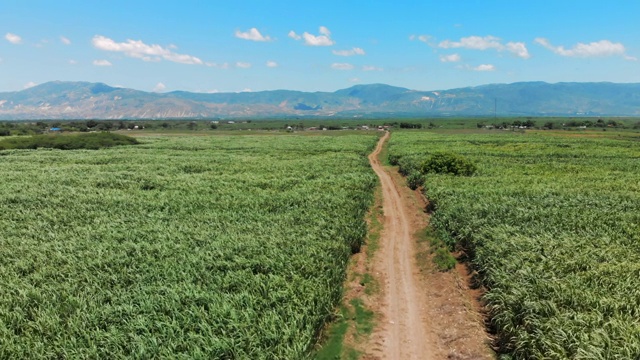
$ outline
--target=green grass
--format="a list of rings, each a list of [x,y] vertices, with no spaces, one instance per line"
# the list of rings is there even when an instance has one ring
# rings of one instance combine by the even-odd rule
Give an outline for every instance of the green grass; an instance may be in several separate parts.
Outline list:
[[[496,345],[505,358],[524,359],[640,359],[640,181],[640,144],[633,133],[608,131],[601,135],[564,131],[524,133],[486,132],[481,134],[429,132],[395,132],[390,140],[389,155],[410,167],[438,151],[453,151],[464,156],[478,166],[478,172],[469,178],[434,173],[427,175],[424,190],[434,209],[431,222],[439,239],[451,247],[459,246],[465,249],[487,290],[484,300],[491,320],[491,330],[496,333]]]
[[[367,228],[364,219],[371,204],[377,180],[365,157],[375,146],[377,136],[290,136],[146,137],[140,145],[96,150],[0,150],[0,340],[0,358],[58,359],[63,358],[155,358],[296,359],[308,356],[319,332],[340,302],[348,258],[364,239]]]
[[[343,359],[344,347],[344,339],[349,327],[349,309],[342,305],[340,309],[340,315],[332,323],[329,327],[329,331],[326,335],[326,340],[318,352],[314,355],[314,359],[319,360],[336,360]]]
[[[353,316],[356,326],[356,334],[361,336],[364,335],[369,335],[373,331],[374,325],[374,315],[373,311],[366,309],[362,300],[363,299],[356,298],[351,300],[351,305],[353,308]]]

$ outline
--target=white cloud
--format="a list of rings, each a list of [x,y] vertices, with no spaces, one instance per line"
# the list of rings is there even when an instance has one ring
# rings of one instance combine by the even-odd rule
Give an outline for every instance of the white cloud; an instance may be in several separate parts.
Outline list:
[[[288,37],[289,37],[295,40],[300,40],[301,38],[301,36],[297,34],[292,30],[288,33]]]
[[[107,60],[94,60],[93,63],[93,65],[98,66],[112,66],[112,63]]]
[[[267,67],[273,68],[278,67],[278,63],[274,61],[267,61],[266,64]]]
[[[447,40],[442,41],[438,45],[438,47],[443,48],[463,48],[479,50],[494,49],[498,49],[502,48],[502,44],[500,43],[498,38],[491,36],[482,37],[478,36],[471,36],[469,37],[461,38],[458,42]]]
[[[361,48],[355,47],[349,50],[334,50],[331,52],[335,55],[342,56],[344,56],[365,55],[365,51]]]
[[[245,32],[242,32],[238,30],[235,32],[235,36],[238,38],[246,40],[262,42],[272,41],[272,39],[268,36],[264,36],[260,33],[258,29],[254,27]]]
[[[11,33],[7,33],[5,36],[5,39],[11,43],[14,44],[18,44],[22,43],[22,38],[19,36],[15,34]]]
[[[350,70],[354,69],[354,65],[347,63],[333,63],[331,66],[332,69],[339,70]]]
[[[493,71],[495,70],[495,66],[490,64],[482,64],[472,69],[475,71],[479,71],[484,72],[489,71]]]
[[[208,67],[212,67],[222,69],[227,69],[230,67],[229,63],[222,63],[220,64],[211,62],[207,62],[204,64]]]
[[[412,41],[417,40],[426,43],[430,45],[434,45],[431,43],[432,37],[433,36],[427,35],[417,35],[413,34],[409,36],[409,40]]]
[[[246,62],[236,62],[235,66],[239,68],[244,68],[242,69],[250,68],[251,66],[251,64]]]
[[[294,32],[293,30],[289,32],[288,36],[296,40],[304,39],[305,44],[311,46],[330,46],[336,43],[330,38],[331,33],[328,28],[320,25],[319,31],[319,35],[315,35],[305,32],[301,36]]]
[[[440,55],[440,57],[439,57],[441,62],[457,62],[461,61],[461,58],[459,54],[451,54],[449,55]]]
[[[70,45],[71,43],[70,39],[67,38],[63,36],[60,36],[60,41],[65,45]]]
[[[355,77],[354,78],[350,78],[348,81],[352,83],[357,83],[361,81],[359,78]]]
[[[506,45],[506,50],[517,56],[521,58],[526,59],[530,58],[530,55],[527,48],[526,47],[525,43],[521,42],[508,42]]]
[[[627,60],[638,60],[633,57],[626,55],[626,51],[625,46],[621,43],[614,43],[608,40],[601,40],[596,42],[592,42],[587,44],[583,43],[578,43],[568,50],[563,46],[553,46],[546,38],[536,38],[534,41],[538,44],[546,48],[559,55],[569,57],[594,57],[617,56],[621,56]]]
[[[153,87],[153,92],[161,92],[165,90],[166,89],[166,85],[161,82],[158,82],[154,88]]]
[[[72,59],[71,59],[67,62],[71,65],[76,65],[78,62],[76,60]]]
[[[364,65],[362,68],[363,71],[383,71],[383,68],[370,65]]]
[[[31,81],[27,83],[22,87],[25,89],[27,89],[33,87],[37,85],[35,82]]]
[[[125,42],[118,43],[106,37],[97,35],[92,38],[92,43],[95,48],[106,51],[121,52],[130,57],[141,59],[144,61],[158,61],[162,59],[178,63],[187,64],[205,64],[202,60],[194,56],[183,54],[174,53],[168,46],[166,48],[156,44],[148,45],[139,40],[133,40],[129,39]]]
[[[240,92],[252,92],[252,89],[250,88],[245,88]]]
[[[510,42],[504,45],[499,38],[491,36],[479,37],[481,36],[471,36],[462,38],[458,41],[445,40],[439,43],[438,47],[447,49],[452,48],[462,48],[476,50],[485,50],[492,49],[498,51],[507,51],[518,57],[525,59],[531,58],[524,42]]]

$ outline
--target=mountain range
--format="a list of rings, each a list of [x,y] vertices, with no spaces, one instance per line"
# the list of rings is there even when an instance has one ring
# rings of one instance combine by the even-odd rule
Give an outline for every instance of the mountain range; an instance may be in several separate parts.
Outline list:
[[[0,119],[7,120],[52,119],[122,119],[213,118],[342,117],[363,116],[367,117],[472,116],[585,116],[640,116],[640,83],[566,83],[524,82],[508,84],[495,84],[446,90],[420,91],[382,84],[358,85],[333,92],[307,92],[284,90],[232,93],[199,93],[180,91],[157,93],[110,86],[102,83],[52,81],[17,92],[0,92]]]

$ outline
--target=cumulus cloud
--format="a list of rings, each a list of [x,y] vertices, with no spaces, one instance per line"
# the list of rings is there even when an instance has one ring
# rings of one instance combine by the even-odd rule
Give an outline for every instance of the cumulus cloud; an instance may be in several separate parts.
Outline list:
[[[72,59],[71,59],[67,62],[71,65],[76,65],[78,62],[76,60]]]
[[[218,63],[211,62],[207,62],[204,64],[208,67],[212,67],[222,69],[227,69],[231,66],[227,62],[218,64]]]
[[[608,40],[602,40],[595,42],[587,43],[578,43],[568,50],[563,46],[554,46],[546,38],[536,38],[534,41],[538,44],[559,55],[569,57],[594,57],[617,56],[621,56],[628,60],[638,60],[633,57],[627,55],[625,46],[621,43],[614,43]]]
[[[359,78],[355,77],[354,78],[350,78],[348,81],[352,83],[357,83],[361,81]]]
[[[166,85],[161,82],[158,82],[153,89],[153,92],[161,92],[165,90],[166,89]]]
[[[479,50],[494,49],[500,49],[502,46],[498,38],[491,36],[482,37],[478,36],[471,36],[462,38],[458,41],[445,40],[439,43],[438,47],[447,49],[450,48],[463,48]]]
[[[365,55],[365,51],[361,48],[355,47],[349,50],[334,50],[331,52],[335,55],[342,56],[344,56]]]
[[[33,87],[37,85],[35,82],[31,81],[27,83],[22,87],[25,89],[27,89]]]
[[[244,62],[236,62],[236,67],[241,68],[245,68],[243,69],[250,68],[252,65],[250,63]]]
[[[493,36],[487,36],[483,37],[477,36],[471,36],[469,37],[464,37],[457,41],[445,40],[439,43],[438,47],[447,49],[454,48],[462,48],[476,50],[487,50],[492,49],[500,52],[505,51],[509,52],[518,57],[525,59],[531,58],[526,46],[526,44],[522,42],[509,42],[506,44],[502,44],[501,39]]]
[[[526,46],[523,42],[508,42],[506,45],[506,50],[517,56],[521,58],[526,59],[530,58],[530,55]]]
[[[94,60],[93,63],[93,65],[98,66],[112,66],[112,63],[107,60]]]
[[[97,35],[92,38],[92,43],[94,47],[100,50],[124,53],[127,56],[140,59],[144,61],[159,61],[163,59],[168,61],[185,64],[194,64],[201,65],[205,63],[202,60],[194,56],[183,54],[179,54],[172,51],[175,46],[163,47],[156,44],[149,45],[139,40],[133,40],[129,39],[125,42],[117,42],[101,35]]]
[[[70,45],[71,43],[70,39],[67,38],[63,36],[60,36],[60,41],[65,45]]]
[[[383,71],[383,68],[370,65],[364,65],[362,68],[363,71]]]
[[[430,40],[433,38],[429,35],[417,35],[413,34],[409,36],[409,40],[413,41],[416,40],[426,43],[430,43]]]
[[[301,38],[301,36],[296,33],[292,30],[288,33],[288,37],[289,37],[295,40],[300,40]]]
[[[350,70],[354,69],[354,65],[347,63],[333,63],[331,66],[332,69],[339,70]]]
[[[5,36],[5,39],[11,43],[14,44],[21,44],[22,42],[22,38],[19,36],[15,34],[11,33],[7,33]]]
[[[491,64],[482,64],[472,69],[475,71],[479,71],[484,72],[489,71],[493,71],[495,70],[495,66]]]
[[[449,55],[440,55],[440,57],[439,57],[441,62],[458,62],[462,59],[461,58],[459,54],[451,54]]]
[[[319,31],[319,35],[315,35],[305,32],[301,35],[299,35],[295,32],[293,30],[288,33],[289,37],[295,40],[299,40],[304,39],[305,44],[311,46],[330,46],[336,43],[330,38],[331,33],[327,27],[320,26]]]
[[[272,41],[271,37],[269,36],[264,36],[260,33],[258,29],[254,27],[245,32],[242,32],[238,30],[234,33],[236,37],[241,39],[253,41],[264,42]]]
[[[420,41],[426,43],[428,43],[431,38],[431,36],[427,35],[418,35],[417,38]]]
[[[278,67],[278,63],[274,61],[267,61],[266,64],[267,67],[273,68]]]

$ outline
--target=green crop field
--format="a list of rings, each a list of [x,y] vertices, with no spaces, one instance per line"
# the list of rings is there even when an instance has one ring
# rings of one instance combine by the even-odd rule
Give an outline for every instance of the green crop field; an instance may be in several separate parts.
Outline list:
[[[364,216],[372,200],[376,179],[365,157],[376,144],[376,134],[333,136],[264,135],[260,136],[141,137],[142,144],[98,150],[2,150],[0,154],[0,359],[32,358],[37,359],[90,358],[99,359],[148,358],[291,359],[307,357],[319,330],[339,302],[347,259],[367,234]]]
[[[487,291],[484,297],[500,351],[506,359],[640,359],[640,140],[637,134],[585,135],[550,133],[518,134],[488,131],[483,134],[441,134],[429,132],[397,132],[391,137],[389,151],[390,157],[409,173],[432,153],[444,151],[462,155],[477,166],[477,173],[471,177],[434,174],[426,175],[425,192],[435,208],[431,222],[441,237],[451,245],[465,247]]]

